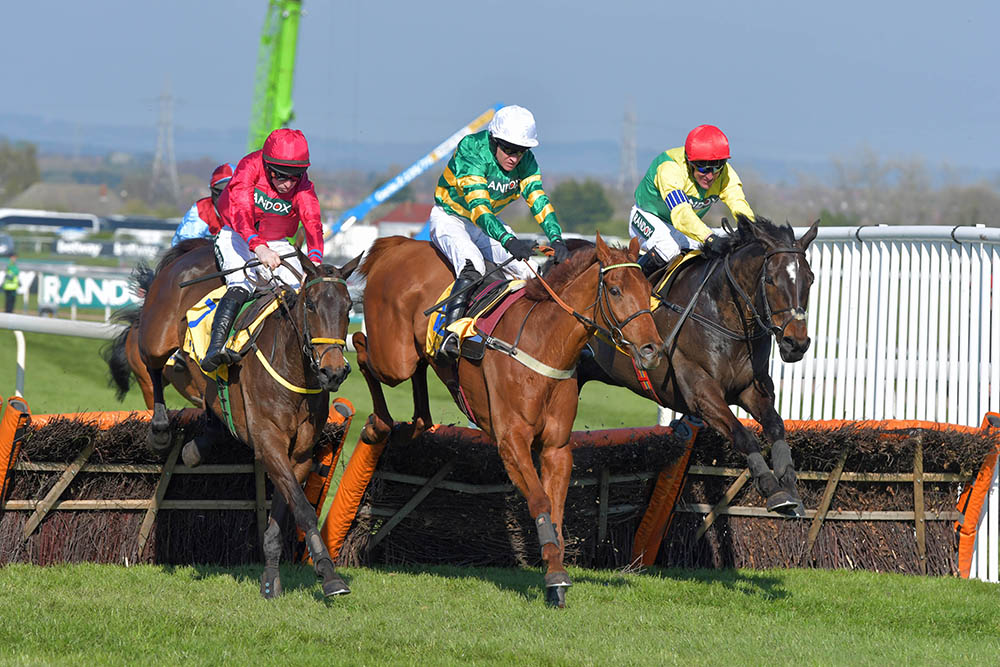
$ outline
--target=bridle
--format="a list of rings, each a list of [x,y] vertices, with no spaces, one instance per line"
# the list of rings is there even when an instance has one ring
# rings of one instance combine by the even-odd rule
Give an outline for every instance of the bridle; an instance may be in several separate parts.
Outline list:
[[[770,305],[765,288],[769,260],[776,255],[790,253],[805,256],[805,250],[792,246],[772,248],[765,253],[757,282],[761,298],[763,317],[758,311],[754,304],[752,299],[740,285],[733,274],[729,254],[725,258],[724,264],[727,277],[734,291],[746,305],[753,319],[761,329],[773,335],[778,343],[783,339],[785,330],[792,322],[806,320],[806,309],[799,304],[799,290],[793,290],[793,305],[787,308],[773,310]],[[773,324],[773,317],[786,312],[790,313],[781,326]]]
[[[283,310],[287,313],[289,321],[302,342],[301,348],[303,353],[308,358],[310,370],[318,377],[321,367],[321,363],[326,354],[334,349],[340,349],[342,353],[346,345],[346,340],[338,338],[317,337],[311,336],[308,317],[306,316],[307,288],[320,283],[338,283],[346,286],[346,282],[343,278],[329,277],[319,277],[308,281],[303,286],[298,295],[301,300],[298,306],[301,311],[301,331],[284,300],[281,302]],[[316,345],[326,345],[326,348],[318,357],[316,351]]]
[[[641,268],[640,264],[633,262],[626,262],[605,266],[598,260],[599,269],[597,297],[593,303],[584,310],[597,310],[608,327],[601,326],[597,321],[577,311],[562,300],[551,288],[540,275],[531,268],[540,283],[558,305],[589,329],[595,330],[599,334],[611,341],[621,350],[625,352],[624,348],[634,344],[624,336],[623,329],[634,319],[644,314],[651,314],[651,310],[647,308],[638,310],[621,321],[617,319],[611,307],[604,277],[605,273],[618,268]]]

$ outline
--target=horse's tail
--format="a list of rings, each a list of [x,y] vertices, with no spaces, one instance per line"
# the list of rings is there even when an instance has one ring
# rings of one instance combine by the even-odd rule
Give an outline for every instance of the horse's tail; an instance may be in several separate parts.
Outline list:
[[[132,379],[132,373],[127,354],[127,339],[130,332],[137,332],[140,310],[139,306],[131,306],[118,310],[112,317],[113,321],[129,325],[120,334],[102,348],[101,353],[109,368],[109,384],[115,391],[116,399],[121,402],[129,390]]]
[[[133,269],[129,280],[136,292],[148,290],[155,276],[154,270],[147,264],[141,260]]]
[[[359,270],[361,274],[367,277],[372,267],[379,257],[387,251],[402,243],[413,240],[406,237],[398,236],[379,237],[367,252],[367,256],[363,259]]]

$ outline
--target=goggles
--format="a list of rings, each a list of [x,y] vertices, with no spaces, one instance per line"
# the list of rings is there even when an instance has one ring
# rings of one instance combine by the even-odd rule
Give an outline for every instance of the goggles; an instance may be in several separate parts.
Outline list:
[[[520,156],[528,150],[527,148],[515,145],[500,139],[495,139],[498,147],[507,155],[511,157]]]
[[[726,165],[726,160],[714,160],[712,161],[705,161],[691,162],[691,166],[699,173],[705,174],[706,173],[717,173],[723,169]]]

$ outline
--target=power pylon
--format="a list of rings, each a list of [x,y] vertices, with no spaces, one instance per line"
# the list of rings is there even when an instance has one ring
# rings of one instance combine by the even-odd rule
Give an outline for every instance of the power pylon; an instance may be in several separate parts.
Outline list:
[[[618,186],[622,192],[631,192],[636,186],[638,179],[636,164],[636,120],[631,101],[626,104],[624,116],[621,155],[621,162]]]
[[[159,110],[157,146],[153,164],[150,191],[153,198],[164,197],[175,203],[179,200],[180,191],[174,151],[173,124],[172,118],[173,98],[170,92],[169,80],[167,81],[159,98]]]

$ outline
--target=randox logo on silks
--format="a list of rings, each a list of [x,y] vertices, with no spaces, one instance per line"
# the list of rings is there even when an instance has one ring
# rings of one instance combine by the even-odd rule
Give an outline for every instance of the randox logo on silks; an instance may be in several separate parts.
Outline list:
[[[516,179],[503,183],[498,180],[491,180],[488,184],[488,190],[495,191],[499,194],[505,194],[518,188],[520,181]]]
[[[269,213],[285,216],[290,214],[292,206],[291,202],[278,198],[273,198],[269,197],[259,189],[254,189],[254,203],[257,208]]]
[[[645,239],[649,239],[652,235],[654,230],[647,220],[640,214],[637,211],[633,216],[631,221],[632,225]]]
[[[719,196],[715,195],[712,195],[703,199],[698,199],[689,195],[689,202],[694,210],[697,211],[708,208],[720,200]]]

